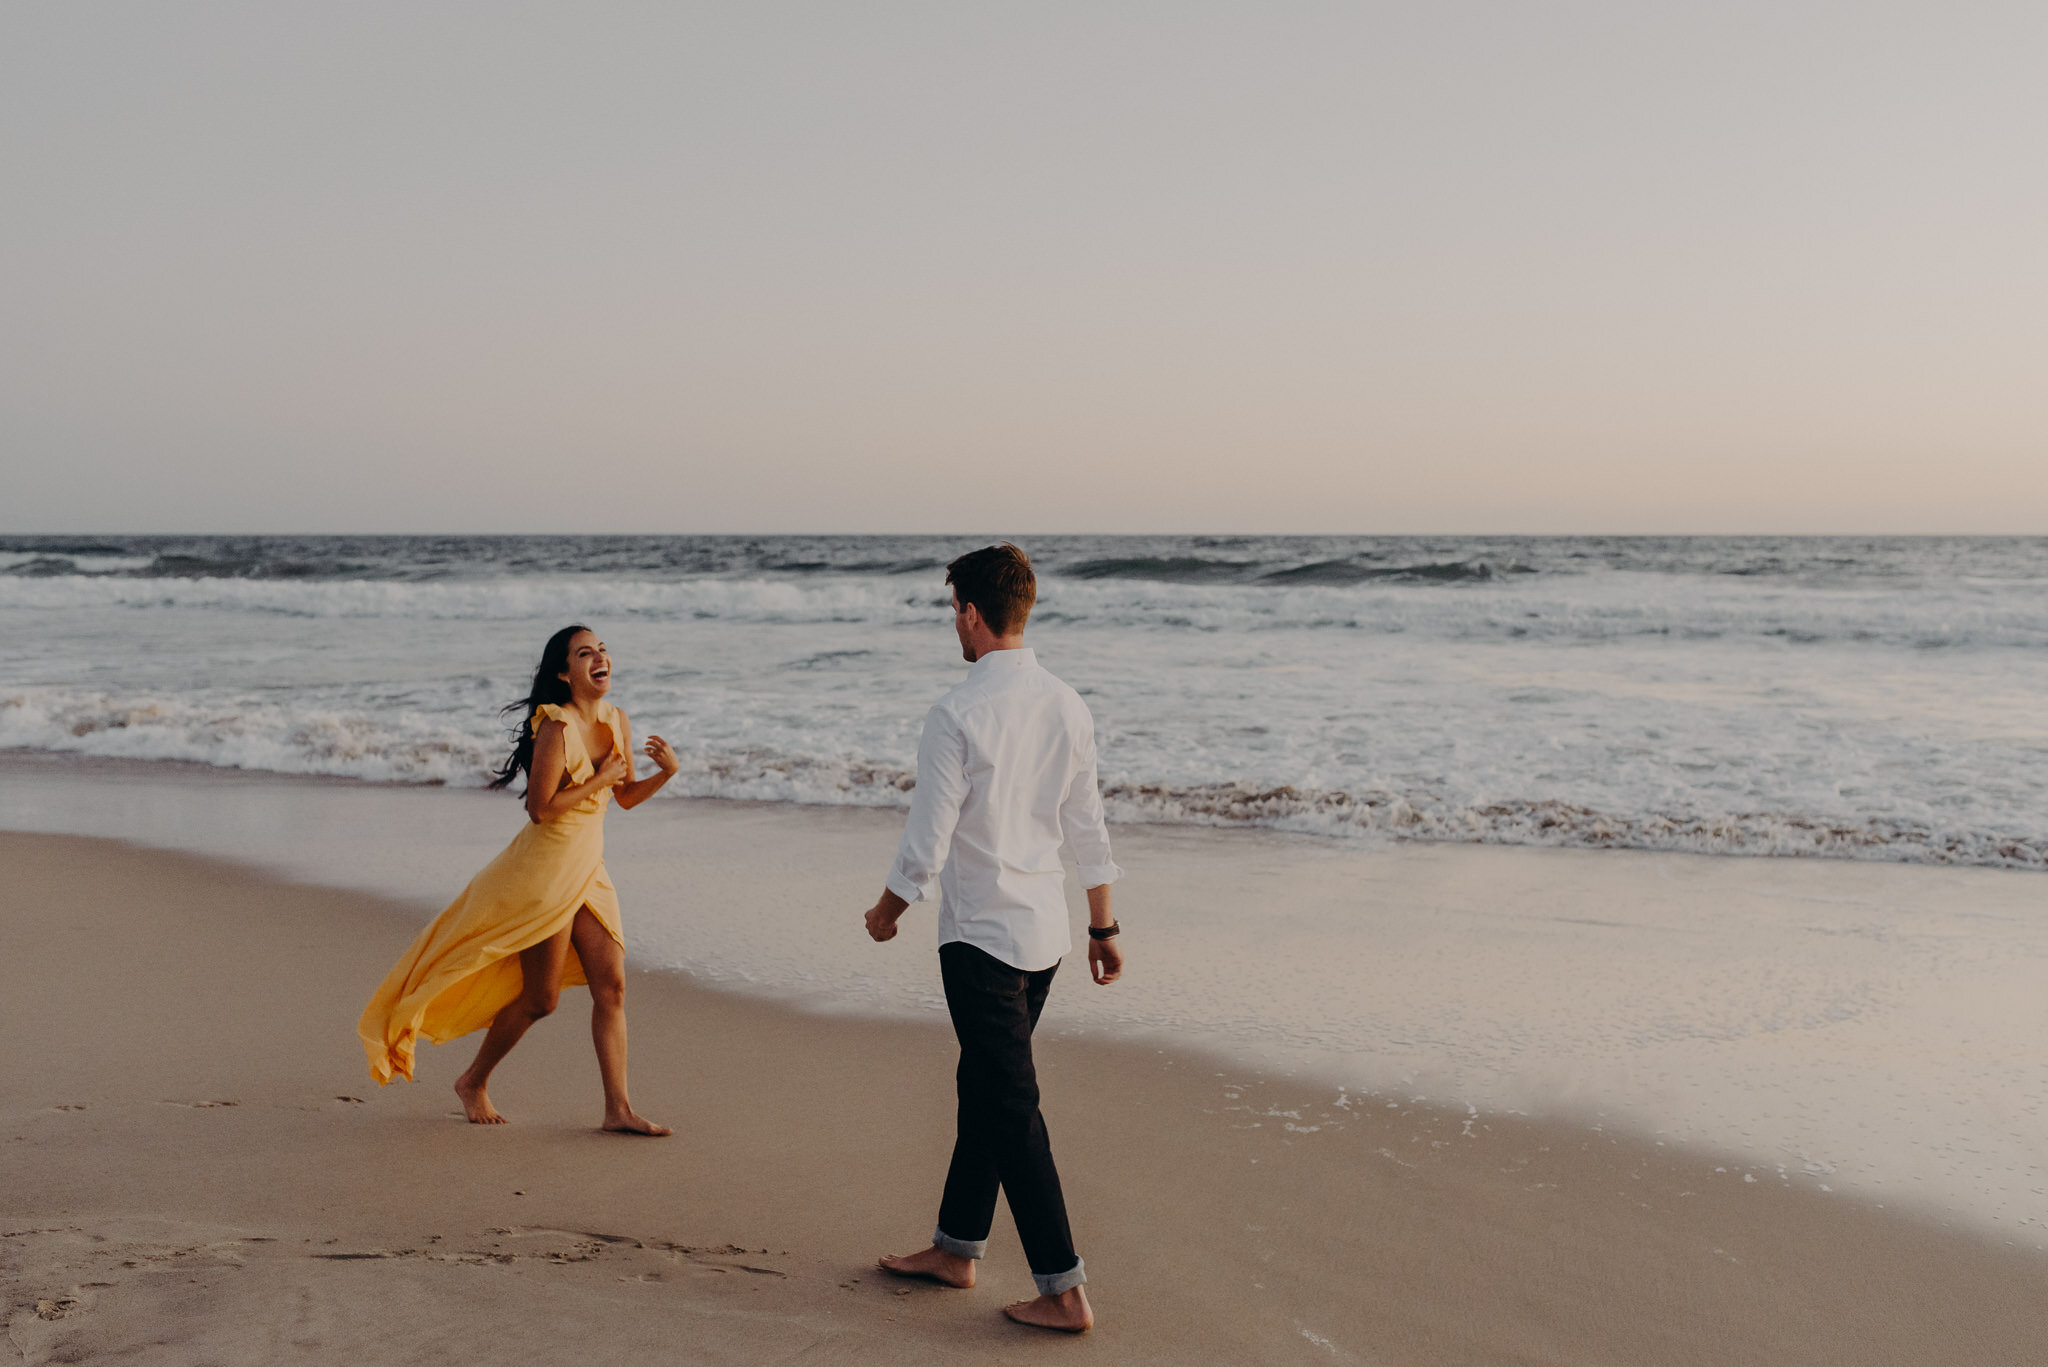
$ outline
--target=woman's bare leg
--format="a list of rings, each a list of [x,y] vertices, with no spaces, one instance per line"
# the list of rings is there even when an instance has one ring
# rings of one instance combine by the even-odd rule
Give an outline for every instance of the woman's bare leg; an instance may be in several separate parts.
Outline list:
[[[587,978],[592,996],[592,1035],[600,1069],[605,1101],[603,1130],[659,1137],[671,1134],[670,1128],[648,1121],[633,1111],[627,1092],[627,1032],[623,1006],[624,981],[622,948],[592,913],[585,909],[579,911],[572,925],[573,944]]]
[[[520,997],[500,1011],[494,1019],[471,1065],[453,1086],[471,1123],[488,1124],[508,1123],[487,1099],[486,1086],[491,1073],[534,1022],[555,1010],[571,940],[573,925],[521,952],[522,988]]]

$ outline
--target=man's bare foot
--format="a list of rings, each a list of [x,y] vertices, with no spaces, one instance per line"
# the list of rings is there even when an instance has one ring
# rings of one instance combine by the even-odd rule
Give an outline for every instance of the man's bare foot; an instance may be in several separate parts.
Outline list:
[[[1042,1296],[1004,1306],[1003,1313],[1010,1319],[1021,1324],[1072,1333],[1082,1333],[1093,1327],[1093,1316],[1083,1288],[1077,1285],[1057,1295]]]
[[[454,1090],[461,1102],[469,1122],[475,1124],[505,1124],[510,1122],[489,1102],[484,1086],[471,1085],[466,1074],[454,1083]]]
[[[608,1117],[600,1128],[605,1132],[654,1137],[666,1137],[672,1134],[671,1128],[650,1121],[629,1110],[622,1114]]]
[[[884,1255],[876,1261],[881,1269],[901,1277],[925,1279],[958,1289],[971,1289],[976,1283],[976,1260],[955,1254],[934,1245],[911,1255]]]

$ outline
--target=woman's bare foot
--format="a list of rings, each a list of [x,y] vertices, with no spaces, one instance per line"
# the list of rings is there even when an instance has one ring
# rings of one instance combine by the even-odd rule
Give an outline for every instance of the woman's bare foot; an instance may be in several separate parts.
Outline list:
[[[460,1100],[469,1122],[475,1124],[504,1124],[509,1123],[505,1117],[495,1109],[488,1098],[484,1086],[472,1085],[466,1073],[455,1082],[453,1089]]]
[[[1082,1333],[1093,1327],[1093,1316],[1083,1288],[1077,1285],[1057,1295],[1040,1297],[1004,1306],[1003,1313],[1010,1319],[1021,1324],[1072,1333]]]
[[[671,1128],[650,1121],[629,1110],[621,1114],[607,1117],[600,1128],[605,1132],[654,1137],[666,1137],[672,1134]]]
[[[884,1255],[876,1261],[880,1268],[897,1276],[930,1280],[955,1289],[972,1289],[976,1280],[976,1260],[955,1254],[934,1245],[911,1255]]]

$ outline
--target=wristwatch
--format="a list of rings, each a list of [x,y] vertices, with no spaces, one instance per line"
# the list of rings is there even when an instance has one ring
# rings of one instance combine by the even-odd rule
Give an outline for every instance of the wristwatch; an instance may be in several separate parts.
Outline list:
[[[1088,934],[1092,940],[1106,940],[1116,937],[1120,932],[1120,923],[1112,922],[1108,927],[1089,926]]]

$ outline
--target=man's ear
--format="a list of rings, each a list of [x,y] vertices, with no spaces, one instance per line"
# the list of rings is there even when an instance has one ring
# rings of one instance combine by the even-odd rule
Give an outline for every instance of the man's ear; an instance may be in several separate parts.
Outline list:
[[[967,627],[971,631],[984,627],[985,625],[978,606],[970,602],[962,603],[961,612],[962,618]]]

